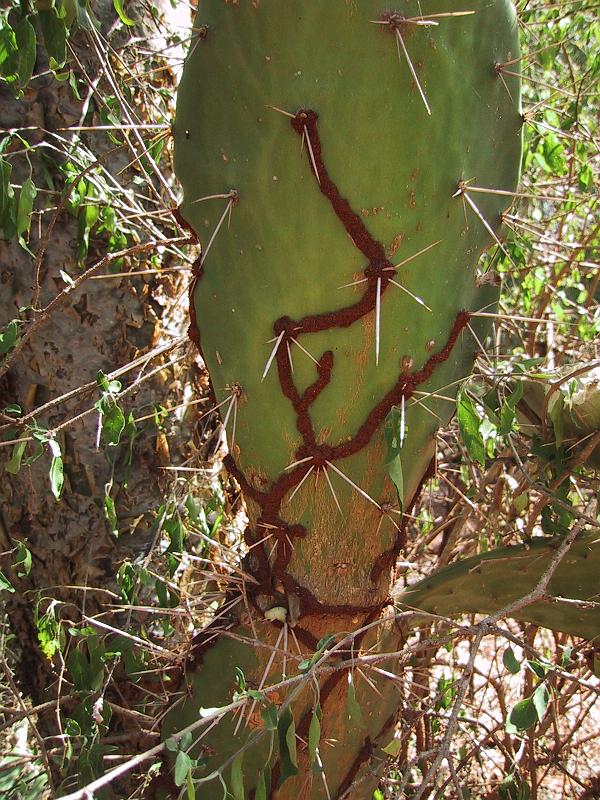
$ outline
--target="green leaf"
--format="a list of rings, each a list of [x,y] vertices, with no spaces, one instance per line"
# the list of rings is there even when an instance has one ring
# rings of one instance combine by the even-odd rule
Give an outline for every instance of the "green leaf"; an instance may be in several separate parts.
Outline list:
[[[65,283],[66,284],[71,287],[71,288],[75,286],[75,282],[71,276],[65,271],[61,269],[60,268],[59,273],[61,277]]]
[[[49,472],[49,476],[51,485],[51,490],[57,502],[60,498],[64,484],[64,473],[62,456],[53,455]]]
[[[260,774],[258,780],[255,792],[255,800],[267,800],[267,791],[264,770]]]
[[[457,399],[457,418],[462,439],[472,460],[485,464],[485,447],[482,435],[480,431],[481,417],[474,404],[465,392],[461,390]]]
[[[354,683],[352,679],[351,673],[348,673],[348,687],[346,707],[347,718],[352,722],[353,725],[362,725],[363,720],[361,709],[356,697],[356,692]]]
[[[545,683],[541,683],[535,690],[532,697],[532,701],[539,721],[541,722],[546,712],[550,699],[550,695]]]
[[[564,437],[564,413],[565,399],[562,392],[555,392],[548,406],[548,415],[552,423],[557,447],[561,447]]]
[[[327,634],[321,638],[317,644],[316,653],[322,655],[329,646],[335,641],[336,637],[334,634]]]
[[[37,195],[37,190],[30,176],[23,184],[19,194],[17,210],[17,215],[16,228],[20,243],[24,245],[22,238],[24,234],[29,234],[31,223],[31,216],[33,209],[34,201]]]
[[[17,53],[17,46],[15,33],[11,26],[4,20],[0,31],[0,69],[0,74],[9,79],[12,70],[8,67],[2,68],[6,61],[10,63],[12,57]]]
[[[437,710],[450,708],[456,693],[456,685],[453,678],[442,675],[437,682],[437,686],[438,696],[435,703],[435,709]]]
[[[107,377],[102,370],[98,370],[96,378],[97,385],[101,389],[103,393],[109,393],[109,381]]]
[[[17,542],[17,552],[15,561],[13,566],[17,570],[17,574],[19,578],[29,575],[32,567],[32,555],[29,549],[21,542]]]
[[[180,750],[177,755],[174,768],[174,783],[179,787],[186,783],[189,772],[190,773],[192,766],[192,761],[186,752]]]
[[[126,15],[124,8],[123,0],[113,0],[113,4],[116,11],[120,19],[125,25],[129,26],[133,26],[136,22]]]
[[[542,680],[545,678],[548,670],[548,667],[542,664],[537,661],[531,660],[527,660],[527,665],[530,669],[536,676]]]
[[[404,439],[405,431],[405,421],[401,410],[394,406],[387,416],[384,427],[384,437],[386,445],[386,450],[385,465],[390,478],[396,487],[400,509],[402,511],[404,496],[403,472],[400,454]]]
[[[504,402],[500,410],[500,419],[499,434],[506,435],[513,431],[516,414],[516,405],[522,398],[524,390],[522,381],[518,381],[512,393]]]
[[[315,651],[314,655],[307,659],[302,660],[298,665],[299,672],[306,672],[312,668],[320,659],[331,643],[332,644],[335,640],[335,635],[327,634],[318,642],[316,651]]]
[[[74,71],[70,70],[68,75],[68,79],[69,85],[75,98],[79,101],[82,99],[80,94],[78,85],[77,78]]]
[[[16,227],[16,210],[14,198],[14,190],[10,181],[12,170],[12,164],[0,156],[0,229],[4,230],[6,238],[9,239],[14,235],[14,231]],[[9,137],[3,140],[8,141]]]
[[[104,499],[104,513],[110,528],[110,531],[113,536],[118,537],[118,522],[114,500],[107,494]]]
[[[313,712],[309,727],[308,740],[308,744],[309,762],[311,765],[315,762],[317,749],[320,741],[321,733],[321,727],[322,711],[320,706],[318,703]]]
[[[0,591],[8,591],[14,594],[15,590],[12,585],[0,570]]]
[[[102,417],[102,424],[101,433],[103,443],[108,446],[118,446],[126,423],[124,412],[111,395],[105,395],[95,404]]]
[[[15,444],[10,458],[5,465],[5,470],[10,474],[17,475],[20,469],[23,456],[27,446],[27,437],[23,437],[20,441]]]
[[[297,761],[296,736],[295,723],[293,717],[287,729],[286,734],[286,742],[288,749],[289,757],[292,764],[296,767],[298,766]]]
[[[244,753],[242,750],[235,758],[231,767],[231,783],[232,793],[235,800],[245,800],[245,795],[243,769],[242,769]]]
[[[562,667],[565,668],[569,666],[571,660],[573,648],[569,645],[565,646],[562,646],[562,653],[560,662]]]
[[[240,692],[244,692],[246,688],[246,681],[245,676],[243,672],[239,667],[235,667],[234,671],[235,675],[235,679],[238,686]]]
[[[504,778],[499,788],[499,792],[500,800],[530,800],[531,794],[531,790],[528,783],[518,776],[511,773]]]
[[[587,192],[591,192],[594,188],[594,173],[591,164],[587,163],[580,167],[578,175],[578,182],[580,190]]]
[[[185,507],[188,511],[190,522],[199,527],[203,527],[200,515],[201,509],[197,504],[192,494],[191,493],[187,495],[185,502]],[[155,409],[155,425],[156,423],[158,428],[160,426],[156,422],[158,412]]]
[[[38,17],[44,40],[44,44],[49,57],[54,61],[53,69],[62,67],[66,61],[66,28],[64,19],[60,18],[55,7],[48,10],[42,10],[38,11]]]
[[[394,758],[398,756],[400,752],[402,747],[402,743],[400,739],[395,736],[386,746],[382,748],[382,751]]]
[[[512,502],[515,510],[517,514],[521,514],[528,507],[529,503],[529,492],[524,492],[519,495],[513,498]]]
[[[521,668],[519,663],[512,648],[509,646],[504,650],[503,657],[503,663],[506,669],[512,674],[518,674]]]
[[[286,708],[281,714],[278,725],[278,737],[280,760],[280,773],[278,786],[281,787],[288,778],[298,774],[296,754],[295,723],[290,709]]]
[[[6,355],[12,350],[16,343],[18,338],[19,326],[19,320],[11,320],[0,334],[0,355]]]
[[[73,719],[67,719],[64,726],[65,733],[69,736],[78,736],[82,734],[81,727],[77,721]]]
[[[518,702],[513,708],[509,717],[509,722],[515,727],[517,731],[524,731],[534,726],[538,719],[536,709],[532,697],[528,697]]]
[[[17,61],[16,74],[16,80],[17,86],[21,89],[25,88],[29,82],[33,73],[36,61],[36,37],[35,30],[28,18],[23,18],[15,29],[15,36],[18,50],[16,56]]]
[[[277,730],[278,724],[277,707],[272,703],[266,707],[261,710],[261,715],[265,725],[266,730],[274,731]]]
[[[187,800],[195,800],[196,796],[195,789],[192,776],[192,771],[190,770],[187,775],[187,784],[186,788],[187,794]]]

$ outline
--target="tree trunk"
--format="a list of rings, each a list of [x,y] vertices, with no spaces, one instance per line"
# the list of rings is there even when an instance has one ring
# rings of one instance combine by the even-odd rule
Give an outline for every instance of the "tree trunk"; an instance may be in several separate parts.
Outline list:
[[[77,701],[61,683],[69,626],[102,611],[119,594],[115,576],[122,561],[144,558],[157,538],[157,512],[165,498],[164,465],[183,448],[184,423],[176,430],[181,439],[166,438],[174,429],[158,430],[151,420],[138,424],[135,437],[128,439],[126,427],[121,444],[112,448],[100,440],[100,418],[94,406],[99,396],[98,371],[108,375],[123,365],[131,365],[120,379],[128,393],[121,402],[125,412],[146,417],[156,403],[181,402],[186,367],[185,320],[171,313],[182,290],[176,278],[137,277],[86,281],[50,313],[41,312],[73,281],[112,250],[134,248],[140,255],[115,261],[97,272],[147,269],[156,247],[143,244],[158,239],[168,243],[153,263],[164,268],[178,251],[168,241],[185,238],[166,214],[174,204],[167,176],[159,179],[148,163],[131,163],[142,148],[134,131],[114,134],[130,144],[120,147],[99,132],[63,132],[69,126],[112,124],[106,113],[114,110],[115,85],[110,71],[124,69],[122,60],[106,51],[98,58],[92,45],[103,42],[94,31],[81,31],[70,42],[82,100],[75,98],[68,82],[59,82],[47,73],[47,54],[39,47],[36,73],[21,99],[15,99],[5,84],[0,84],[0,128],[19,130],[32,149],[22,156],[23,144],[14,136],[5,155],[13,164],[12,183],[24,184],[31,170],[39,189],[27,247],[35,254],[46,248],[36,275],[35,259],[15,238],[0,241],[0,331],[16,318],[23,336],[33,323],[35,332],[16,356],[9,352],[10,368],[0,361],[0,410],[18,403],[26,424],[12,411],[0,419],[3,441],[31,435],[34,424],[54,432],[64,465],[64,488],[59,502],[51,492],[49,449],[30,465],[25,463],[35,448],[30,442],[18,470],[14,465],[14,448],[1,447],[0,541],[3,554],[1,568],[17,591],[3,596],[13,637],[11,649],[20,688],[36,706],[60,695],[73,705]],[[111,230],[85,229],[85,204],[71,210],[78,185],[64,202],[66,169],[82,172],[81,158],[89,164],[97,157],[96,168],[83,173],[109,189],[104,197],[98,188],[88,200],[91,210],[113,209],[117,221]],[[136,19],[135,33],[158,53],[165,47],[164,31],[145,3],[128,7]],[[118,22],[112,2],[106,0],[93,6],[102,24],[100,31],[119,50],[128,36]],[[119,96],[126,120],[152,122],[158,112],[155,100],[144,90],[137,93],[137,106],[131,107]],[[40,716],[38,726],[43,735],[59,734],[55,709]],[[15,566],[21,542],[31,551],[33,562],[28,576]],[[44,615],[61,642],[54,646],[39,639]],[[174,75],[162,64],[163,84],[174,83]],[[172,8],[167,1],[152,4],[161,14]],[[89,249],[78,264],[85,236],[90,236]],[[115,505],[116,521],[105,507],[107,496]],[[127,234],[120,248],[110,241],[122,233]],[[154,135],[142,129],[144,149]],[[140,222],[126,222],[137,209]],[[151,175],[142,191],[139,177]],[[162,110],[163,120],[171,114],[167,103]],[[149,214],[164,208],[158,219]]]

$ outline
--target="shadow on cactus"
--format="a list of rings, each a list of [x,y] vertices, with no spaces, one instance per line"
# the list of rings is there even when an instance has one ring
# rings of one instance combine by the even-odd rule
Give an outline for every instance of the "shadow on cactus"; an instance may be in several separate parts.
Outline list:
[[[186,195],[180,212],[203,246],[191,292],[191,333],[210,369],[215,407],[220,407],[231,450],[224,463],[242,488],[248,511],[244,591],[230,590],[216,621],[198,636],[185,672],[184,693],[165,721],[165,738],[209,713],[211,721],[179,764],[176,783],[194,780],[206,797],[221,797],[226,786],[234,797],[371,798],[396,721],[395,657],[389,657],[367,683],[348,664],[360,650],[392,654],[403,646],[391,596],[394,562],[404,543],[407,516],[432,468],[436,430],[449,421],[453,405],[431,396],[428,411],[419,400],[426,393],[452,394],[468,374],[486,329],[473,312],[493,309],[499,293],[494,280],[478,271],[479,256],[489,247],[502,248],[501,215],[518,183],[522,123],[519,80],[500,68],[519,56],[516,15],[509,2],[475,0],[463,11],[442,0],[403,3],[397,11],[377,1],[305,0],[295,12],[277,0],[234,3],[202,2],[195,25],[201,36],[187,59],[179,94],[175,128],[176,168]],[[481,584],[460,579],[473,592],[448,613],[475,609]],[[205,709],[230,704],[235,698],[246,703],[234,713],[216,714]],[[405,601],[427,607],[429,589],[424,585]],[[327,670],[313,669],[328,650]]]

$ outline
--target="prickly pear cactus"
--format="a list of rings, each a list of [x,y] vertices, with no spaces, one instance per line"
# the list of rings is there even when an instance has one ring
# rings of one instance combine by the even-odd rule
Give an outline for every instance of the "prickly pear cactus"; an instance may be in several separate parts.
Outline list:
[[[560,537],[540,537],[527,545],[501,548],[486,554],[465,559],[440,571],[410,588],[397,597],[398,606],[417,608],[427,612],[449,617],[470,613],[492,614],[525,596],[534,590],[560,544]],[[511,616],[534,624],[596,641],[600,633],[600,608],[597,602],[600,555],[600,540],[596,532],[591,531],[579,536],[566,555],[560,562],[549,584],[545,597],[515,612]]]
[[[498,65],[519,57],[515,12],[507,0],[475,0],[462,7],[446,0],[404,1],[393,7],[379,0],[234,0],[203,0],[194,26],[198,36],[187,60],[179,93],[175,128],[176,168],[186,196],[180,212],[203,246],[191,295],[192,333],[209,367],[215,398],[227,428],[230,453],[225,464],[239,482],[249,510],[244,571],[251,576],[242,594],[228,596],[228,612],[202,637],[187,671],[190,698],[167,720],[167,733],[197,717],[200,706],[225,705],[232,697],[236,667],[256,691],[298,671],[297,662],[315,651],[322,636],[355,630],[386,617],[393,563],[404,541],[403,518],[431,467],[436,429],[451,416],[452,404],[429,393],[453,395],[458,381],[469,373],[483,330],[471,313],[494,304],[498,292],[489,276],[478,273],[479,256],[501,237],[501,214],[517,184],[520,155],[520,91],[517,79],[499,74]],[[367,769],[371,756],[391,738],[395,704],[393,683],[375,676],[372,688],[346,668],[275,701],[293,700],[279,720],[291,714],[299,741],[292,759],[288,724],[277,748],[260,713],[244,719],[225,717],[202,742],[205,774],[229,781],[232,758],[244,746],[243,767],[235,760],[233,781],[262,795],[262,781],[270,781],[272,797],[370,797],[375,779]],[[357,635],[342,655],[365,647],[398,646],[392,623],[386,640],[383,624]],[[336,740],[336,746],[305,747],[317,704],[322,710],[321,741]]]

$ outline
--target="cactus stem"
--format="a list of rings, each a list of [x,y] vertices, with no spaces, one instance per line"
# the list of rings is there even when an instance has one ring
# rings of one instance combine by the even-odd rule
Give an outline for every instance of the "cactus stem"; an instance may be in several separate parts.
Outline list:
[[[326,461],[325,464],[330,467],[335,472],[351,486],[362,496],[374,505],[381,511],[381,506],[366,492],[357,485],[336,466],[330,461]]]
[[[265,369],[261,378],[261,382],[264,381],[270,368],[277,353],[280,344],[285,334],[285,331],[282,331],[277,338],[275,345],[266,364]]]
[[[403,38],[398,27],[396,27],[395,30],[397,47],[399,60],[402,61],[401,50],[403,52],[409,68],[424,104],[427,111],[428,115],[432,114],[431,110],[428,103],[427,98],[419,80],[415,69],[411,60]]]
[[[376,362],[376,366],[379,366],[380,344],[380,328],[381,306],[381,279],[380,275],[377,279],[376,298],[375,321],[375,342]]]

